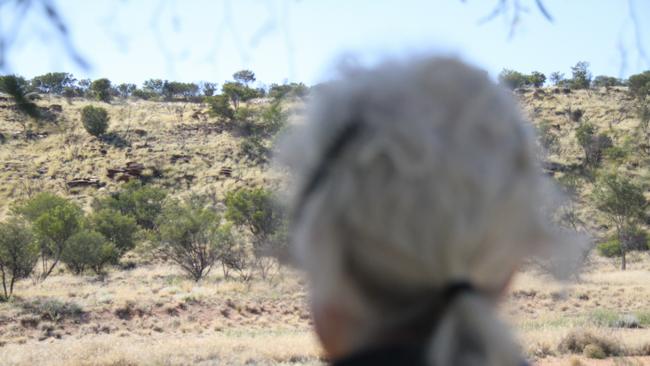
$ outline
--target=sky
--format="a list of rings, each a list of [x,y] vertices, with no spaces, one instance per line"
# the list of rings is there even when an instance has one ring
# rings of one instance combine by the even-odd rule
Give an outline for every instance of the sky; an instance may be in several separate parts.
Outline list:
[[[340,63],[353,62],[370,65],[385,59],[431,54],[454,56],[485,69],[494,77],[504,68],[527,72],[536,70],[548,74],[557,70],[570,76],[570,67],[579,61],[588,61],[593,74],[626,77],[650,68],[650,0],[544,0],[545,7],[554,19],[550,23],[538,9],[534,0],[519,0],[525,10],[511,35],[512,11],[483,22],[499,0],[166,0],[52,0],[69,30],[71,44],[90,66],[84,69],[74,61],[37,2],[23,15],[13,3],[0,5],[0,27],[3,37],[9,37],[3,73],[15,73],[30,78],[47,72],[60,71],[72,72],[78,79],[107,77],[115,83],[128,82],[139,84],[151,77],[188,82],[209,81],[221,83],[238,70],[251,69],[256,73],[258,81],[268,84],[295,81],[312,85],[332,77]],[[505,0],[509,5],[517,0]]]

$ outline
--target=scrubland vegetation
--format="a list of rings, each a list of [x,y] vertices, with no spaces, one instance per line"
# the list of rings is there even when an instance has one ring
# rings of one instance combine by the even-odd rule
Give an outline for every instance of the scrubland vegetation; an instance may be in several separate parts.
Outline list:
[[[270,169],[269,161],[280,134],[299,121],[310,89],[301,83],[254,88],[255,74],[244,69],[220,86],[209,81],[196,84],[153,79],[142,83],[113,85],[109,79],[77,80],[67,73],[51,73],[28,80],[15,76],[0,77],[0,251],[0,364],[116,365],[201,364],[321,364],[322,358],[311,332],[304,285],[297,274],[287,265],[287,216],[277,195],[286,180],[283,172]],[[560,224],[591,235],[591,246],[584,251],[582,267],[568,286],[548,278],[553,264],[532,263],[517,276],[502,308],[504,317],[513,323],[526,355],[540,364],[592,364],[594,359],[650,356],[650,266],[647,205],[650,153],[650,71],[624,79],[590,75],[588,63],[580,62],[571,68],[571,77],[504,70],[498,80],[513,91],[538,132],[543,167],[571,200],[553,213]],[[646,357],[623,362],[648,362]]]

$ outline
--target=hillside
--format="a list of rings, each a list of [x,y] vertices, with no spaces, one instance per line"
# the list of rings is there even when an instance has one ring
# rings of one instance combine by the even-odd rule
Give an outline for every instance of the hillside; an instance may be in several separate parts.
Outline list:
[[[197,283],[171,262],[152,261],[127,254],[122,264],[108,268],[101,276],[86,272],[76,276],[61,265],[46,281],[18,280],[14,298],[0,304],[0,365],[183,365],[190,364],[323,365],[323,354],[313,333],[304,283],[293,270],[280,266],[266,278],[243,279],[236,274],[226,275],[216,268]],[[133,100],[105,103],[44,97],[38,103],[51,119],[26,139],[18,116],[7,99],[0,102],[0,181],[0,210],[5,217],[12,201],[43,191],[52,191],[67,196],[87,208],[94,197],[118,190],[126,179],[141,179],[164,187],[178,197],[192,192],[206,194],[219,203],[225,193],[243,186],[277,185],[280,177],[270,169],[266,152],[274,143],[274,135],[257,135],[250,121],[224,121],[209,115],[207,105]],[[621,271],[611,259],[593,255],[575,283],[558,283],[536,267],[524,268],[516,277],[499,310],[512,326],[526,356],[534,365],[588,365],[615,360],[631,364],[649,363],[650,285],[647,280],[650,269],[649,253],[634,252],[629,255],[630,270]],[[622,88],[572,91],[550,88],[516,90],[524,110],[547,143],[549,154],[543,158],[547,172],[565,184],[569,176],[577,189],[576,211],[583,225],[600,237],[612,230],[591,204],[594,170],[583,167],[584,154],[575,137],[578,128],[588,122],[611,137],[613,146],[622,147],[623,152],[604,154],[599,170],[617,169],[643,183],[648,181],[648,135],[642,131],[633,101]],[[89,103],[107,108],[111,119],[108,136],[101,139],[90,136],[80,124],[80,110]],[[283,101],[283,109],[291,113],[290,120],[302,118],[302,101]],[[245,108],[261,111],[270,106],[270,100],[256,100]],[[597,362],[593,357],[611,357]]]
[[[107,169],[126,168],[128,162],[141,164],[143,177],[167,188],[177,195],[192,192],[206,194],[218,200],[228,191],[238,187],[270,184],[277,181],[264,158],[253,156],[244,148],[249,134],[240,122],[226,122],[210,116],[206,105],[197,103],[155,102],[138,100],[116,101],[111,104],[75,99],[69,104],[64,98],[46,97],[37,103],[51,112],[53,122],[45,122],[37,134],[26,140],[15,112],[7,99],[0,100],[0,132],[5,138],[0,147],[0,217],[6,214],[8,206],[14,200],[45,190],[65,194],[86,207],[94,196],[116,190],[120,185],[119,173],[110,179]],[[544,134],[553,141],[545,160],[556,178],[572,174],[578,183],[578,215],[590,230],[607,231],[597,212],[590,207],[588,196],[593,182],[593,176],[579,169],[584,156],[575,136],[576,129],[587,121],[612,138],[615,147],[625,147],[625,155],[612,159],[605,154],[600,168],[621,170],[642,182],[647,182],[650,146],[647,132],[641,130],[634,99],[627,94],[626,87],[592,90],[565,90],[557,88],[521,89],[515,92],[525,112],[537,127],[546,126]],[[99,139],[89,135],[80,123],[80,109],[89,104],[100,105],[108,110],[110,116],[109,139]],[[302,102],[285,103],[282,108],[290,111],[293,118],[300,118]],[[270,103],[267,99],[251,102],[251,108],[263,108]],[[264,136],[259,140],[266,149],[273,144],[273,136]],[[82,180],[74,187],[74,180]]]
[[[246,153],[242,147],[247,135],[236,123],[219,121],[209,116],[207,106],[202,104],[137,101],[124,101],[111,104],[81,100],[66,103],[65,99],[52,97],[38,101],[39,106],[51,111],[53,121],[44,121],[36,134],[26,140],[16,113],[6,98],[0,105],[0,131],[5,139],[0,148],[0,218],[5,213],[10,202],[40,191],[51,191],[70,197],[86,208],[93,196],[116,190],[125,179],[119,171],[113,178],[108,176],[108,169],[125,169],[129,163],[142,164],[141,178],[163,186],[178,195],[190,192],[205,194],[220,200],[224,192],[243,186],[256,186],[270,183],[273,178],[264,160]],[[108,110],[110,118],[109,137],[101,139],[88,135],[80,122],[80,109],[89,104],[100,105]],[[272,138],[262,138],[261,142],[266,148],[271,148]],[[251,108],[263,107],[265,101],[257,101]]]

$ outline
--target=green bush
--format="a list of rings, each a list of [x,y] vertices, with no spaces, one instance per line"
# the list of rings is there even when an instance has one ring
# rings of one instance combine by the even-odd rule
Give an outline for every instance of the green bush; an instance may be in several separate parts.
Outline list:
[[[621,246],[618,239],[611,239],[607,241],[597,245],[597,249],[600,255],[609,258],[620,257],[622,254]]]
[[[218,95],[214,96],[205,97],[204,100],[209,106],[209,112],[212,116],[230,120],[234,118],[234,111],[230,104],[229,97],[225,95]]]
[[[38,259],[38,246],[33,234],[29,227],[23,222],[15,218],[13,218],[8,221],[0,224],[0,276],[2,281],[3,293],[0,299],[8,299],[12,296],[15,282],[20,279],[26,278],[31,274]]]
[[[254,237],[254,244],[255,254],[259,256],[276,255],[286,245],[286,218],[284,212],[280,206],[275,200],[271,192],[261,188],[255,189],[243,189],[227,193],[225,198],[226,210],[226,218],[235,224],[246,228]]]
[[[103,208],[91,214],[89,218],[90,226],[105,237],[109,242],[113,244],[120,257],[127,252],[135,247],[135,241],[138,228],[135,218],[123,214],[116,210],[108,208]]]
[[[70,237],[67,242],[61,260],[74,274],[81,274],[87,269],[91,269],[98,274],[102,273],[104,266],[108,264],[115,264],[120,256],[115,246],[111,243],[101,234],[95,231],[83,230]]]
[[[645,100],[645,99],[650,93],[650,70],[649,70],[642,73],[633,75],[628,79],[629,87],[629,93],[641,100]]]
[[[570,87],[573,89],[586,89],[590,88],[592,76],[588,69],[589,67],[589,63],[582,61],[571,67],[572,73],[572,78],[569,82]]]
[[[108,208],[119,212],[124,215],[134,218],[136,222],[141,228],[150,230],[154,228],[156,220],[162,209],[163,203],[167,196],[167,192],[164,189],[150,185],[146,185],[134,180],[124,185],[122,190],[105,197],[98,199],[94,204],[94,209],[98,211],[104,208]]]
[[[112,86],[110,80],[105,78],[94,80],[90,86],[90,90],[97,100],[105,102],[110,102],[112,95]]]
[[[221,223],[221,218],[216,211],[207,206],[207,200],[197,197],[193,197],[186,202],[172,201],[167,204],[158,220],[158,244],[157,249],[164,258],[174,261],[184,271],[196,281],[198,281],[208,274],[216,262],[225,255],[229,248],[233,246],[233,238],[230,225]]]
[[[108,128],[109,119],[108,112],[104,108],[91,106],[87,106],[82,109],[81,113],[81,117],[82,121],[84,127],[88,133],[94,136],[100,136],[104,134]]]

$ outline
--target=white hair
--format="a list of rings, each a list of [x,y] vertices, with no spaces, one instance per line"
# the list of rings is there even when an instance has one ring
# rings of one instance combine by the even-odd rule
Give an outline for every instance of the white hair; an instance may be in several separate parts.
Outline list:
[[[493,314],[493,298],[469,291],[460,294],[447,306],[433,307],[423,301],[435,293],[440,295],[449,283],[468,282],[482,292],[499,291],[526,257],[549,242],[552,232],[540,208],[549,192],[547,181],[536,162],[536,149],[532,131],[521,115],[511,95],[488,79],[486,73],[454,59],[431,58],[386,63],[372,69],[347,70],[340,80],[320,86],[313,97],[307,122],[285,144],[280,157],[293,168],[293,204],[295,219],[292,238],[300,265],[307,273],[315,302],[333,300],[365,321],[364,338],[399,327],[436,308],[441,312],[430,337],[428,357],[435,365],[516,365],[521,361],[518,351]],[[368,288],[383,293],[375,297]]]

